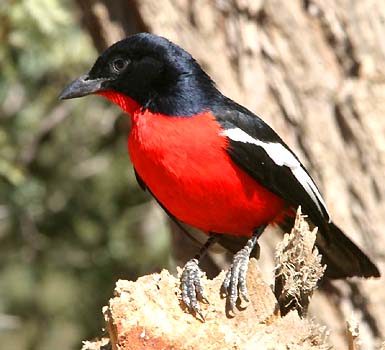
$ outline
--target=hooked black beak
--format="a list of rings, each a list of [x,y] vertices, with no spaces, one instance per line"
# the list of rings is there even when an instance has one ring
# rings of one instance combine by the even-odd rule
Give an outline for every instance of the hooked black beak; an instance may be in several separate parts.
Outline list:
[[[99,78],[97,79],[90,79],[88,75],[84,75],[73,81],[65,87],[59,96],[59,100],[67,99],[76,98],[88,95],[96,92],[102,90],[102,83],[108,79]]]

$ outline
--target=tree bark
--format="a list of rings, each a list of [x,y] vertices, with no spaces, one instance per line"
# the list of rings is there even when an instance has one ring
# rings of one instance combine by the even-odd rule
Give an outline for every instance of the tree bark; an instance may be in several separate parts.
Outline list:
[[[178,281],[165,270],[158,274],[147,275],[139,278],[136,282],[119,280],[114,291],[114,296],[104,310],[107,326],[108,338],[97,342],[86,342],[83,350],[99,350],[109,348],[117,350],[213,350],[232,349],[236,350],[257,349],[282,349],[325,350],[329,348],[324,328],[306,318],[300,318],[296,311],[292,311],[283,317],[276,313],[276,300],[270,288],[263,280],[255,259],[251,259],[249,268],[248,281],[250,302],[247,308],[238,312],[235,317],[227,317],[225,311],[225,300],[220,297],[218,291],[225,275],[224,271],[213,280],[203,280],[210,304],[202,304],[202,311],[205,317],[204,321],[193,316],[181,308],[178,298]]]
[[[222,0],[218,1],[200,0],[83,1],[78,0],[84,22],[92,36],[96,47],[100,50],[126,35],[145,30],[164,36],[181,45],[197,59],[217,83],[222,92],[255,112],[271,125],[296,152],[307,167],[321,189],[334,221],[339,225],[377,261],[384,275],[384,251],[385,233],[380,229],[385,227],[385,101],[385,47],[383,43],[385,5],[378,1],[318,0]],[[330,342],[337,348],[346,348],[345,319],[353,312],[359,320],[361,340],[367,350],[379,348],[380,339],[385,337],[385,295],[382,280],[353,280],[325,283],[323,291],[316,294],[310,308],[317,321],[327,326],[331,333]],[[273,249],[277,240],[277,235],[272,232],[262,236],[262,258],[259,263],[263,271],[270,271],[273,265]]]
[[[208,302],[200,304],[200,311],[196,313],[188,312],[180,301],[179,280],[165,270],[158,274],[146,275],[134,282],[121,280],[117,282],[113,297],[107,306],[103,308],[108,336],[96,341],[86,342],[81,350],[99,350],[109,348],[113,350],[215,350],[230,349],[237,350],[274,348],[281,349],[325,350],[329,348],[326,329],[305,316],[309,301],[325,269],[321,262],[321,258],[315,245],[317,229],[310,230],[304,215],[298,210],[294,227],[284,238],[276,249],[275,288],[274,295],[270,286],[265,282],[254,258],[250,259],[247,277],[248,301],[242,300],[233,311],[229,310],[226,299],[219,294],[226,272],[222,271],[218,276],[211,280],[203,276],[202,281]],[[353,319],[347,326],[347,338],[351,349],[355,350],[359,339],[359,326]]]

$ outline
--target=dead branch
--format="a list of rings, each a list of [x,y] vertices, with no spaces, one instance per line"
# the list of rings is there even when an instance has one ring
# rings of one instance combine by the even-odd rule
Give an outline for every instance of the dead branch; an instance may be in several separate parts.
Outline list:
[[[328,349],[326,329],[305,318],[301,318],[297,310],[301,313],[306,308],[318,278],[322,276],[323,269],[318,252],[314,249],[315,231],[310,231],[299,211],[295,227],[291,234],[286,236],[277,251],[278,266],[276,270],[282,287],[278,299],[285,304],[279,305],[270,287],[263,280],[255,259],[250,260],[247,282],[250,301],[249,305],[240,305],[237,314],[232,318],[226,315],[226,301],[219,295],[220,287],[225,275],[223,270],[213,281],[203,277],[204,285],[210,304],[202,304],[202,311],[205,317],[205,323],[196,318],[184,309],[179,298],[179,280],[164,269],[161,273],[141,277],[136,282],[121,280],[117,282],[114,296],[104,310],[109,338],[109,342],[105,339],[96,343],[85,342],[83,350],[105,349],[108,345],[114,350],[167,350],[176,349],[181,350],[190,349],[199,350],[240,349],[244,350],[260,348],[289,349]],[[285,306],[285,316],[281,315],[275,311]],[[286,304],[288,294],[296,303]]]
[[[275,255],[276,264],[275,275],[275,284],[274,293],[278,301],[281,314],[286,315],[291,309],[296,309],[301,316],[306,314],[311,297],[314,291],[317,287],[317,283],[324,273],[326,266],[321,264],[321,256],[314,244],[316,239],[317,227],[310,231],[309,226],[301,212],[300,206],[297,212],[295,224],[290,234],[285,234],[283,240],[278,244]]]

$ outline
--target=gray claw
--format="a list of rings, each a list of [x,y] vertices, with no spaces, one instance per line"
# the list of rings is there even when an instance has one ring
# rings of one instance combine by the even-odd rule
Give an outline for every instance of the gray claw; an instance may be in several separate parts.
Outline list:
[[[190,259],[186,264],[183,270],[181,277],[181,283],[182,301],[190,311],[197,314],[204,320],[204,318],[200,310],[198,299],[203,302],[208,303],[208,301],[204,293],[203,287],[201,281],[201,275],[202,273],[198,265],[198,259]]]
[[[250,246],[246,246],[241,250],[234,256],[233,261],[228,271],[221,287],[221,291],[222,295],[227,297],[228,308],[230,312],[234,313],[235,308],[237,300],[240,299],[240,295],[247,303],[249,301],[247,293],[246,280],[250,251],[251,251]]]

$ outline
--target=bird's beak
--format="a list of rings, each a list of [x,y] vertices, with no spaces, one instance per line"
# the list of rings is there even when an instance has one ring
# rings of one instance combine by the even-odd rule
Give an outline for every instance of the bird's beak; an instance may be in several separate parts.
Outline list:
[[[102,83],[108,79],[99,78],[97,79],[90,79],[88,75],[84,75],[73,81],[65,87],[59,96],[59,100],[67,99],[76,98],[88,95],[96,92],[102,90]]]

